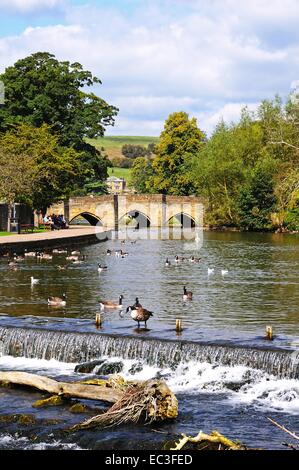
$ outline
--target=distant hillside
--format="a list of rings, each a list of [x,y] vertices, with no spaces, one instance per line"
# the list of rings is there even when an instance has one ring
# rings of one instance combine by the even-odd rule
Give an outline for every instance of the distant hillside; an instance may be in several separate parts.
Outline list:
[[[130,183],[131,173],[131,169],[122,168],[116,167],[112,167],[114,168],[108,168],[108,172],[109,176],[115,176],[119,178],[124,178],[126,181],[128,186]]]
[[[106,137],[94,139],[86,139],[89,143],[97,148],[101,149],[103,146],[110,160],[115,157],[122,157],[121,149],[123,145],[127,144],[138,145],[142,145],[146,147],[151,143],[157,143],[159,139],[158,137],[142,136],[106,136]]]

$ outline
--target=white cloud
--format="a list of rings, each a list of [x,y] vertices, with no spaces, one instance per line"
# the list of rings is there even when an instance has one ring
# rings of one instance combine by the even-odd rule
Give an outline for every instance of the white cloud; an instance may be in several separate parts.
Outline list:
[[[0,12],[2,9],[16,12],[25,13],[37,10],[52,9],[57,6],[61,4],[63,0],[0,0]]]
[[[149,8],[144,5],[129,16],[114,9],[103,9],[87,6],[69,7],[66,14],[66,25],[58,25],[36,28],[27,28],[22,35],[0,39],[0,62],[3,66],[10,65],[16,60],[38,50],[47,50],[63,60],[78,61],[102,79],[103,85],[96,90],[104,99],[120,108],[120,114],[115,127],[108,133],[148,134],[152,132],[159,133],[168,114],[182,109],[199,118],[199,125],[209,132],[222,116],[228,120],[235,120],[243,104],[248,104],[253,108],[260,99],[273,97],[276,92],[287,95],[291,81],[299,78],[299,56],[298,29],[299,9],[295,7],[298,0],[254,0],[250,2],[238,2],[234,0],[215,0],[211,2],[203,0],[172,0],[173,3],[185,5],[184,14],[175,15],[175,6],[167,12],[157,2]],[[25,2],[15,0],[11,3],[36,3],[51,4],[51,0],[40,2],[33,0]],[[280,31],[288,30],[288,35],[276,33]]]

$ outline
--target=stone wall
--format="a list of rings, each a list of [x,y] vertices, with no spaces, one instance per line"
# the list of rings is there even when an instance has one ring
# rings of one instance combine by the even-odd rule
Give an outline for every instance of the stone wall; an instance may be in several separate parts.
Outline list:
[[[94,196],[71,198],[67,202],[53,205],[49,208],[48,213],[63,214],[68,222],[80,215],[87,215],[90,221],[90,216],[94,216],[94,225],[99,221],[104,228],[109,229],[117,228],[119,220],[130,212],[139,212],[148,218],[152,227],[158,227],[165,226],[172,217],[182,213],[192,218],[197,226],[201,226],[202,222],[204,201],[200,198],[194,197],[186,197],[143,194],[145,195],[128,194],[130,195],[105,195],[96,197]]]

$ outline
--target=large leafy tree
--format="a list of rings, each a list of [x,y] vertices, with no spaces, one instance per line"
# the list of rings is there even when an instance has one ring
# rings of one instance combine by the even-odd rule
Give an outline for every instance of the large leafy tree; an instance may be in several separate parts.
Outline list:
[[[134,160],[134,162],[131,173],[131,180],[130,185],[134,187],[135,190],[139,193],[148,193],[153,191],[150,184],[151,177],[153,176],[153,170],[151,160],[143,157],[139,157]]]
[[[177,112],[170,115],[166,121],[163,132],[161,134],[159,142],[155,149],[156,156],[153,161],[153,168],[154,174],[150,181],[150,185],[155,192],[179,195],[187,195],[192,193],[194,189],[193,179],[190,173],[190,165],[193,156],[199,152],[205,141],[205,134],[198,128],[196,118],[189,119],[188,113],[182,112]]]
[[[110,105],[92,92],[86,92],[88,88],[101,83],[101,81],[90,72],[83,69],[82,64],[56,60],[54,55],[47,52],[39,52],[17,61],[13,66],[7,68],[0,78],[5,86],[5,106],[0,108],[0,132],[5,132],[10,129],[12,125],[23,123],[37,128],[45,124],[49,125],[50,132],[58,136],[58,144],[64,147],[73,147],[76,151],[83,152],[86,165],[89,166],[88,178],[95,181],[107,178],[107,159],[103,158],[99,151],[85,141],[86,137],[93,138],[103,136],[106,126],[114,124],[114,119],[118,111],[115,107]]]
[[[10,204],[14,202],[28,202],[36,209],[44,210],[52,203],[69,195],[76,185],[89,170],[84,161],[83,154],[72,148],[60,146],[58,137],[49,132],[49,127],[45,124],[38,128],[24,124],[20,124],[0,136],[1,165],[0,196]]]
[[[275,172],[275,162],[271,159],[264,159],[258,163],[254,169],[251,179],[248,181],[247,185],[242,188],[240,192],[239,202],[240,214],[240,225],[245,228],[252,230],[266,230],[272,228],[271,215],[275,210],[276,204],[276,198],[274,194],[274,181],[273,177]]]

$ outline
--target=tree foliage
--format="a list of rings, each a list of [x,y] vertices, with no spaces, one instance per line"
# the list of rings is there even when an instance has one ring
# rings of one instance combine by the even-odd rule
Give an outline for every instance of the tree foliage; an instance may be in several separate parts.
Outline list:
[[[122,153],[124,157],[132,159],[149,156],[150,154],[149,149],[141,145],[127,144],[126,144],[122,146]]]
[[[204,144],[205,140],[205,135],[197,126],[197,122],[195,118],[189,119],[188,113],[182,112],[177,112],[170,115],[166,121],[163,132],[161,134],[159,142],[155,149],[156,156],[153,160],[153,175],[150,180],[149,186],[157,193],[164,193],[180,195],[193,193],[192,192],[194,186],[192,176],[190,173],[190,165],[193,156],[198,153]]]
[[[145,158],[141,157],[135,159],[133,165],[131,173],[131,181],[130,185],[133,186],[138,193],[144,193],[153,192],[150,183],[151,179],[153,175],[153,170],[151,161]]]
[[[45,210],[51,203],[68,196],[77,184],[89,170],[86,166],[83,155],[72,148],[61,147],[58,142],[58,137],[49,132],[49,125],[43,124],[39,129],[25,124],[20,124],[0,136],[0,149],[3,155],[1,163],[1,179],[10,174],[9,182],[17,188],[14,194],[9,190],[7,181],[0,189],[3,198],[8,199],[8,194],[13,194],[13,198],[9,197],[11,202],[20,202],[24,200],[32,204],[33,208]]]
[[[83,189],[85,184],[95,183],[106,179],[107,175],[108,160],[94,147],[84,141],[86,137],[92,138],[103,136],[106,126],[113,125],[118,109],[96,95],[92,92],[86,92],[87,88],[101,83],[100,79],[93,76],[91,72],[84,70],[81,64],[57,60],[54,55],[47,52],[37,52],[16,62],[13,66],[7,68],[4,73],[0,75],[0,80],[5,84],[5,106],[0,108],[0,133],[6,133],[14,126],[22,124],[40,129],[44,124],[48,125],[48,131],[54,135],[58,146],[69,149],[69,156],[66,161],[71,159],[72,152],[80,152],[85,166],[85,179],[80,180],[79,187]],[[70,174],[66,170],[66,175]]]

